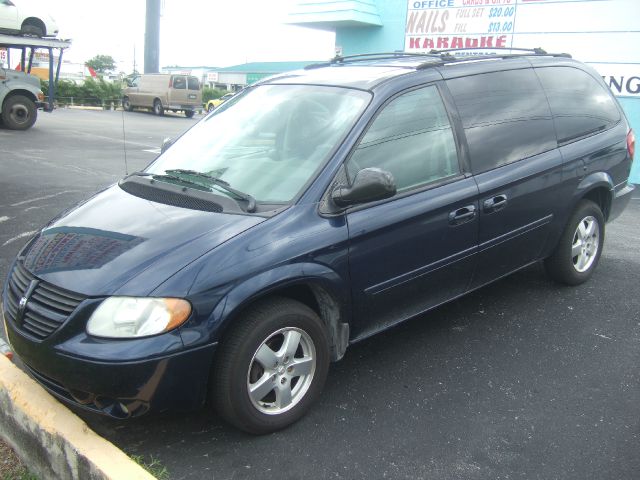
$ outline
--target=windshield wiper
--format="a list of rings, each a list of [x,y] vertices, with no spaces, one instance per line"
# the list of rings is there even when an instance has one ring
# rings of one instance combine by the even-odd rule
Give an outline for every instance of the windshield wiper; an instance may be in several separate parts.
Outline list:
[[[247,202],[246,211],[251,213],[256,211],[256,200],[249,194],[238,190],[231,187],[229,183],[217,177],[198,171],[185,169],[170,169],[165,171],[165,176],[176,178],[183,181],[202,186],[208,187],[212,184],[219,186],[224,190]],[[184,176],[198,178],[206,180],[209,183],[201,183],[188,178],[184,178]]]
[[[200,182],[193,181],[176,175],[168,174],[159,174],[147,172],[142,172],[138,171],[130,174],[130,176],[139,176],[157,178],[168,179],[177,181],[183,183],[197,186],[209,189],[209,185],[205,185]]]

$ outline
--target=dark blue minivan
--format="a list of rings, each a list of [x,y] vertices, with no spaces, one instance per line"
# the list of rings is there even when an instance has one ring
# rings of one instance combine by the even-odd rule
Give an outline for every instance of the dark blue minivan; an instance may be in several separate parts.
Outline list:
[[[521,54],[506,52],[465,57],[446,50],[423,55],[395,53],[346,57],[261,81],[224,103],[164,150],[148,168],[127,177],[49,223],[18,253],[3,291],[3,312],[8,339],[30,373],[55,396],[81,407],[119,418],[135,417],[147,412],[198,407],[208,399],[223,418],[247,432],[264,433],[283,428],[300,418],[321,393],[330,362],[341,359],[349,345],[542,259],[551,278],[572,286],[588,280],[599,261],[607,222],[617,217],[629,201],[634,186],[627,183],[635,147],[634,136],[618,103],[594,71],[564,54],[550,54],[538,49]]]

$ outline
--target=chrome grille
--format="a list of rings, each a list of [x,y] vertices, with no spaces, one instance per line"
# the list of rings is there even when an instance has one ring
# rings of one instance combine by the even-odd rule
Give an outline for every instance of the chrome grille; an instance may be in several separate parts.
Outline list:
[[[45,339],[61,326],[67,318],[86,297],[60,288],[38,279],[25,268],[21,261],[18,261],[11,273],[8,284],[6,311],[10,320],[20,331],[40,340]],[[26,304],[21,318],[19,318],[20,301],[34,281],[37,282]]]

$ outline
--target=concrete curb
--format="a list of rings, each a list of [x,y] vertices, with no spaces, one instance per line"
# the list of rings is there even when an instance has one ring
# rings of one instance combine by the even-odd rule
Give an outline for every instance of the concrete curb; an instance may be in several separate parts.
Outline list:
[[[56,400],[34,381],[3,356],[0,356],[0,435],[10,444],[32,472],[42,479],[76,479],[151,480],[155,478],[115,446],[96,434],[81,420],[68,409]]]

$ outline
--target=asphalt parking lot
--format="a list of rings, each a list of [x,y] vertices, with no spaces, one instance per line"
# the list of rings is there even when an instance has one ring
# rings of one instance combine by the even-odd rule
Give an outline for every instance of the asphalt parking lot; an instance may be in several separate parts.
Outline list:
[[[351,347],[343,361],[332,366],[322,399],[306,417],[286,431],[254,438],[230,428],[209,411],[155,415],[125,423],[82,413],[87,424],[128,453],[158,459],[175,479],[279,478],[286,479],[366,478],[417,479],[634,479],[640,472],[640,246],[640,191],[623,216],[607,226],[607,238],[600,264],[591,282],[575,288],[561,287],[548,281],[541,266],[533,266],[459,300]],[[143,113],[62,110],[41,115],[34,128],[26,132],[0,131],[0,275],[4,282],[11,260],[30,235],[58,213],[118,180],[125,173],[124,148],[126,144],[128,171],[140,169],[153,159],[163,138],[176,136],[196,122],[180,116],[157,117]]]

